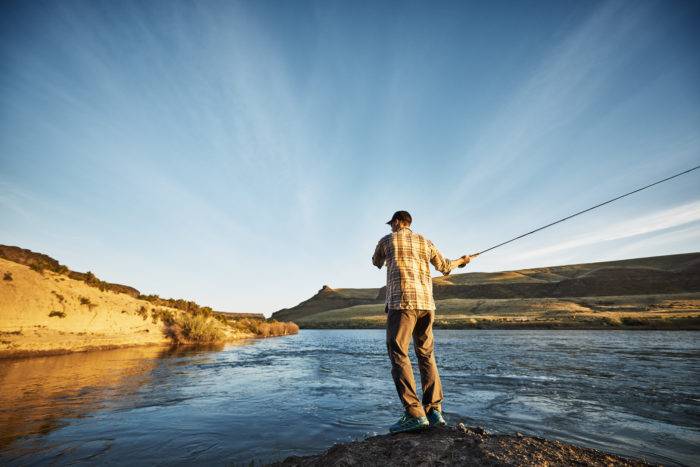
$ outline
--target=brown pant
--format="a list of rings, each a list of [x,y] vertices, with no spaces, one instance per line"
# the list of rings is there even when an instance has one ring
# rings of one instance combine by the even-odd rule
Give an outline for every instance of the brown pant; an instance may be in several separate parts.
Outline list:
[[[399,309],[388,311],[386,335],[387,347],[392,366],[391,372],[398,394],[407,413],[415,417],[422,417],[432,408],[440,410],[443,397],[442,388],[434,354],[434,344],[432,326],[434,319],[434,311],[428,310],[412,310]],[[412,366],[408,355],[408,351],[411,335],[413,339],[415,352],[418,358],[423,396],[422,405],[417,396]]]

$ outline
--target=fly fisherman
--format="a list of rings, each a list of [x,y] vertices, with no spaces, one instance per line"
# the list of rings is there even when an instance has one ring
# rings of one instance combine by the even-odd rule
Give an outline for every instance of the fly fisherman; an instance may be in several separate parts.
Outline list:
[[[392,367],[391,373],[400,399],[405,409],[405,413],[398,422],[390,427],[390,432],[394,433],[417,430],[430,426],[445,425],[441,407],[443,393],[435,359],[432,327],[435,315],[435,308],[429,262],[444,275],[448,275],[453,268],[465,266],[471,259],[468,254],[451,261],[443,257],[431,241],[409,229],[412,222],[411,215],[405,211],[396,211],[389,222],[392,232],[379,240],[371,262],[380,269],[386,262],[387,278],[385,309],[387,313],[386,343]],[[411,362],[408,355],[409,343],[413,336],[415,353],[418,358],[423,396],[422,402],[418,399]]]

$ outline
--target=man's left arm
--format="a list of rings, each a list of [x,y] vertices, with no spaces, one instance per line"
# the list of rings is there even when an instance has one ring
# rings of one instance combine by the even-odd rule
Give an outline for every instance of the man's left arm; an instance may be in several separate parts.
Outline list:
[[[384,250],[382,245],[380,241],[376,247],[372,259],[372,264],[376,266],[377,268],[381,269],[381,268],[384,264],[386,258],[385,257]]]

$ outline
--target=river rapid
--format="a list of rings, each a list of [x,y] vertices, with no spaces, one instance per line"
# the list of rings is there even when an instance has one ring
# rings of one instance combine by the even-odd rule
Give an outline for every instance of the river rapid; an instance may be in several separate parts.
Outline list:
[[[16,360],[0,360],[0,465],[91,464],[168,465],[186,464],[223,465],[273,461],[287,456],[319,453],[334,444],[383,433],[403,412],[392,383],[383,330],[302,330],[298,335],[246,341],[220,349],[186,349],[138,348]],[[491,432],[511,433],[518,431],[667,464],[700,465],[700,332],[628,331],[435,330],[436,355],[445,393],[444,410],[448,422],[482,426]]]

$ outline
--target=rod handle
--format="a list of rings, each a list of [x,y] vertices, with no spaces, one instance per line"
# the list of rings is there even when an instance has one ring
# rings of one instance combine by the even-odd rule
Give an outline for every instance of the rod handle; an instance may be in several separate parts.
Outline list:
[[[477,257],[481,253],[474,253],[476,254],[472,254],[468,255],[470,259]],[[457,267],[461,268],[464,268],[466,265],[467,264],[463,264]]]

